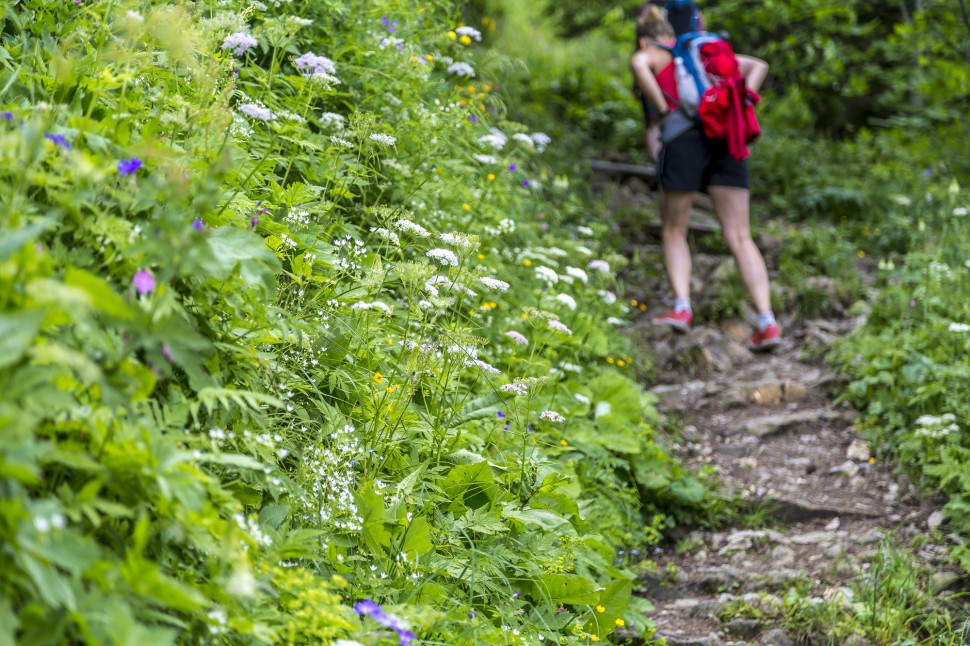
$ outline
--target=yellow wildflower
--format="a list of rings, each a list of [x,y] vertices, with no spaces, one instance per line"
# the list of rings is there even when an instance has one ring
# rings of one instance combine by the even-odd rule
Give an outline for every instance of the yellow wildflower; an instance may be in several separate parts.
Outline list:
[[[532,265],[532,261],[529,259],[524,259],[523,262],[524,266],[529,267]]]
[[[470,45],[472,41],[470,37],[467,35],[463,35],[459,38],[459,42],[460,42],[464,45]]]
[[[621,359],[619,360],[617,360],[616,364],[618,367],[622,367],[625,365],[625,361]]]
[[[494,181],[496,177],[495,174],[491,173],[490,172],[487,176],[488,181]]]
[[[424,57],[427,62],[430,62],[434,60],[434,59],[433,55],[427,54]]]
[[[619,627],[623,627],[625,625],[625,621],[621,618],[617,618],[615,621],[615,625]]]
[[[457,38],[457,34],[456,32],[452,30],[447,33],[448,37],[452,40],[456,40]]]
[[[631,299],[630,304],[633,307],[637,307],[638,305],[638,301],[635,299]]]
[[[561,445],[565,447],[566,446],[568,446],[568,442],[564,439],[561,439],[560,442]]]
[[[607,357],[607,362],[610,364],[614,364],[615,362],[614,358],[610,357]]]
[[[375,382],[379,384],[383,382],[383,377],[381,373],[378,372],[374,374],[373,379]]]
[[[596,612],[603,614],[606,610],[606,608],[605,607],[601,605],[597,605],[595,609],[596,609]]]
[[[467,203],[463,203],[461,207],[465,210],[471,210],[471,205]]]

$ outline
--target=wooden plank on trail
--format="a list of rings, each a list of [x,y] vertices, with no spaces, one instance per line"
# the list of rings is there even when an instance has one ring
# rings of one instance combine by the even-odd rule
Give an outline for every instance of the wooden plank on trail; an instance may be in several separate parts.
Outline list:
[[[590,160],[590,166],[591,170],[611,175],[615,175],[623,177],[632,176],[650,180],[655,180],[656,176],[656,169],[652,166],[644,166],[600,160]]]
[[[590,160],[590,170],[621,178],[636,177],[647,180],[649,185],[655,186],[656,180],[656,168],[652,166],[646,166],[601,160]],[[697,192],[694,197],[694,208],[711,213],[713,209],[708,195]]]
[[[701,234],[707,234],[721,231],[718,224],[706,218],[690,218],[688,225],[689,231]],[[662,230],[662,223],[659,219],[650,221],[645,224],[646,228],[652,232],[660,233]]]

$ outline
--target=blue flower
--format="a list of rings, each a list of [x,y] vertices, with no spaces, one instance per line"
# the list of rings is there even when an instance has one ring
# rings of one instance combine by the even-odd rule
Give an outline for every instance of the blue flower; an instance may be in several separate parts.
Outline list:
[[[473,115],[469,115],[468,118],[469,121],[473,123],[475,123],[477,122],[477,118]]]
[[[55,134],[49,133],[45,133],[45,138],[51,141],[56,145],[62,147],[66,149],[72,149],[72,144],[68,141],[67,141],[64,135]]]
[[[132,174],[138,171],[143,164],[143,162],[135,157],[127,160],[123,159],[118,162],[117,167],[119,174],[126,175]]]
[[[202,231],[204,227],[204,224],[201,218],[196,218],[193,222],[192,226],[195,231]]]
[[[9,121],[13,120],[13,114],[10,112],[6,111],[1,113],[0,112],[0,117],[1,117],[5,120]]]

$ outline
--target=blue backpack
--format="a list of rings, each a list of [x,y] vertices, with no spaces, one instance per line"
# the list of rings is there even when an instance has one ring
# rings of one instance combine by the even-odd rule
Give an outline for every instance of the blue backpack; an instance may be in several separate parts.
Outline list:
[[[676,35],[700,31],[703,27],[703,19],[696,3],[691,0],[650,0],[655,4],[665,9],[667,13],[667,19],[673,28]]]

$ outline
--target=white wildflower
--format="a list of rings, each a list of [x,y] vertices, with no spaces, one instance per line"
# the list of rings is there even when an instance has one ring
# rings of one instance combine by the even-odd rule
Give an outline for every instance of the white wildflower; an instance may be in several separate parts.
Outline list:
[[[374,228],[372,227],[369,231],[373,232],[383,239],[389,241],[395,245],[399,245],[399,238],[396,233],[390,231],[385,228]]]
[[[605,261],[596,259],[598,260],[592,260],[588,263],[587,268],[591,271],[597,271],[608,275],[611,271],[609,264]]]
[[[126,18],[131,21],[137,23],[143,23],[144,19],[141,14],[133,10],[128,10],[126,14]]]
[[[578,226],[577,229],[578,232],[586,236],[593,236],[594,232],[592,228],[585,226]]]
[[[547,145],[551,142],[551,138],[543,132],[537,132],[530,135],[531,139],[534,143],[539,153],[543,152]]]
[[[524,383],[511,383],[500,386],[500,391],[508,393],[512,393],[516,395],[523,395],[528,393],[529,389],[529,385]]]
[[[520,333],[516,331],[512,330],[505,333],[505,336],[509,337],[516,343],[522,345],[528,344],[528,340],[525,336]]]
[[[442,266],[453,266],[457,267],[459,263],[457,256],[453,251],[447,249],[437,248],[426,252],[426,256],[438,261]]]
[[[965,332],[970,331],[970,325],[962,323],[952,322],[949,325],[948,331],[953,332]]]
[[[352,305],[351,309],[358,310],[364,310],[377,309],[386,314],[391,314],[392,312],[391,308],[383,302],[377,301],[373,302],[358,302]]]
[[[581,282],[585,284],[588,282],[588,277],[585,271],[579,268],[568,266],[566,268],[566,274],[573,277],[577,279]]]
[[[565,418],[559,413],[555,411],[551,410],[546,410],[539,414],[539,419],[554,422],[564,422]]]
[[[473,156],[475,160],[483,164],[497,164],[497,158],[493,155],[481,154],[477,154]]]
[[[588,397],[579,393],[575,393],[574,398],[581,403],[588,405],[592,402],[591,401]]]
[[[244,56],[247,52],[258,44],[257,40],[249,34],[242,32],[238,32],[227,36],[223,42],[221,49],[226,50],[232,50],[233,54],[238,57]]]
[[[504,281],[489,277],[480,277],[479,281],[489,289],[504,292],[508,290],[510,286],[510,284]]]
[[[582,368],[578,365],[567,362],[563,362],[559,365],[564,372],[573,372],[578,374],[582,372]]]
[[[452,233],[444,233],[439,236],[444,243],[462,249],[468,249],[474,246],[475,244],[467,235]]]
[[[617,317],[608,317],[606,321],[608,323],[612,325],[623,325],[627,322]]]
[[[500,151],[506,144],[509,138],[506,135],[497,129],[493,128],[489,133],[479,138],[479,142],[487,145]]]
[[[476,359],[474,360],[466,360],[465,365],[471,367],[476,367],[486,374],[499,374],[501,371],[486,362],[481,360]]]
[[[594,418],[598,418],[606,415],[610,415],[612,411],[611,404],[607,401],[598,401],[595,407]]]
[[[320,120],[323,126],[328,127],[335,127],[338,129],[342,129],[345,121],[345,117],[337,113],[329,112],[323,112],[320,117]]]
[[[565,293],[561,293],[555,296],[555,300],[567,306],[570,310],[575,310],[577,306],[575,299],[571,296]]]
[[[533,149],[535,144],[531,138],[527,134],[521,133],[516,133],[512,135],[513,140],[520,142],[530,149]]]
[[[243,114],[252,118],[264,121],[269,121],[275,119],[275,115],[266,107],[253,103],[241,103],[238,107]]]
[[[390,135],[385,134],[381,133],[373,133],[368,137],[372,140],[382,145],[389,146],[394,146],[396,143],[396,138]]]
[[[463,77],[474,77],[475,75],[474,69],[468,64],[463,62],[456,62],[448,66],[447,71],[450,74],[454,74]]]
[[[965,207],[957,207],[952,212],[954,216],[963,217],[961,216],[966,216],[968,213],[968,209]]]
[[[548,323],[549,328],[562,332],[568,335],[572,335],[572,331],[564,324],[557,320],[549,320]]]
[[[330,139],[331,143],[341,148],[350,149],[354,147],[353,143],[342,138],[335,136],[331,136]]]
[[[308,52],[293,60],[296,69],[303,72],[305,76],[310,76],[322,74],[331,75],[335,75],[337,72],[335,65],[331,59]]]
[[[607,305],[612,305],[617,301],[617,297],[615,293],[607,290],[599,290],[597,293],[603,300]]]
[[[559,277],[555,271],[545,266],[536,266],[535,271],[536,277],[540,280],[551,284],[555,284],[559,281]]]
[[[457,35],[462,36],[468,36],[474,40],[480,43],[482,37],[481,32],[473,27],[465,26],[461,26],[454,30]]]
[[[426,237],[430,235],[429,231],[414,222],[407,220],[400,220],[394,223],[393,227],[404,232],[409,233],[418,237]]]

